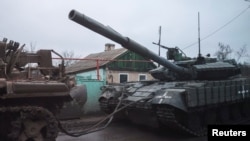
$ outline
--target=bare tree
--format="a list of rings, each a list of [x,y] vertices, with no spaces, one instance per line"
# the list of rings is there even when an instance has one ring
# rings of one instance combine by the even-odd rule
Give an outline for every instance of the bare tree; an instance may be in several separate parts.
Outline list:
[[[239,48],[239,50],[235,53],[237,58],[237,62],[239,62],[241,58],[242,59],[244,57],[249,57],[249,54],[248,56],[246,45],[242,46],[244,47]]]
[[[217,59],[220,60],[224,60],[229,59],[229,56],[233,51],[229,45],[224,45],[223,43],[219,43],[219,49],[215,54],[216,57],[217,55]]]
[[[76,58],[74,53],[75,52],[71,51],[65,50],[67,51],[63,51],[62,54],[63,58],[67,58],[65,60],[65,66],[67,67],[76,62],[78,60],[73,60],[73,58]]]
[[[36,43],[32,43],[31,41],[30,46],[30,50],[33,54],[36,50]]]
[[[28,49],[27,46],[26,46],[24,50],[25,52],[29,52],[34,53],[36,50],[36,42],[34,43],[35,42],[30,42],[30,45]]]

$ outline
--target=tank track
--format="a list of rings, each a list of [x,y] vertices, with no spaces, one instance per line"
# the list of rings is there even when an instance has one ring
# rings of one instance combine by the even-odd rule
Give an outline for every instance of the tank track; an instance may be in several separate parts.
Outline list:
[[[249,109],[250,105],[249,100],[244,104],[247,104],[245,108],[244,109],[240,103],[234,103],[223,105],[219,107],[211,107],[205,111],[201,108],[199,109],[195,109],[190,112],[186,113],[177,111],[178,110],[174,108],[169,106],[163,105],[159,105],[155,106],[155,109],[157,117],[159,121],[162,126],[172,130],[172,129],[179,132],[190,135],[199,136],[206,136],[207,134],[207,125],[210,124],[228,124],[232,125],[241,124],[249,124],[250,117],[250,113]],[[238,106],[238,108],[234,109],[234,108]],[[229,112],[226,114],[224,113]],[[198,126],[195,125],[197,124]]]
[[[22,121],[23,121],[26,119],[30,119],[35,121],[38,120],[45,120],[46,122],[46,129],[44,135],[43,135],[46,141],[55,141],[55,140],[58,135],[58,123],[56,119],[52,113],[48,110],[42,107],[32,106],[22,106],[14,107],[11,106],[7,107],[0,107],[0,111],[2,114],[6,114],[13,116],[13,115],[16,117],[12,118],[15,120],[9,120],[7,124],[11,126],[9,128],[10,130],[6,136],[5,138],[8,140],[17,140],[19,137],[23,129]]]
[[[156,116],[158,120],[159,121],[161,126],[165,128],[166,127],[172,130],[172,129],[186,134],[190,134],[196,136],[203,136],[207,134],[207,131],[204,129],[197,131],[193,131],[184,126],[183,124],[178,121],[174,112],[175,112],[173,108],[169,108],[166,106],[161,106],[163,105],[155,107],[156,109]],[[112,111],[109,106],[110,106],[110,103],[107,101],[109,100],[103,100],[99,102],[102,110],[106,113],[111,113]],[[136,106],[137,107],[132,106],[131,109],[139,109],[148,111],[153,109],[145,109],[145,105],[144,107],[140,107]]]
[[[207,125],[212,124],[242,124],[249,123],[250,117],[250,110],[249,112],[250,104],[250,100],[248,99],[243,102],[241,101],[230,103],[223,104],[218,107],[218,105],[214,105],[210,107],[200,107],[191,109],[187,112],[181,111],[173,107],[165,105],[151,105],[154,107],[149,108],[145,105],[141,106],[136,104],[127,108],[128,111],[131,111],[128,109],[133,109],[134,111],[139,110],[154,111],[159,123],[160,127],[166,128],[180,132],[184,134],[196,136],[207,136]],[[111,106],[115,106],[115,101],[103,100],[105,101],[100,101],[100,105],[102,109],[106,112],[113,112]]]
[[[175,109],[174,108],[170,108],[163,106],[158,106],[157,105],[156,110],[157,117],[160,123],[163,124],[163,127],[167,127],[169,129],[177,131],[182,133],[189,134],[196,136],[205,136],[207,134],[207,130],[205,128],[201,128],[201,129],[195,131],[188,128],[181,123],[180,122],[177,118],[175,113]]]
[[[100,107],[103,112],[104,110],[104,112],[109,114],[113,112],[117,104],[118,102],[119,104],[119,100],[109,99],[101,99],[99,102]]]
[[[107,99],[103,99],[99,101],[100,109],[106,113],[110,113],[113,111],[109,109],[111,108],[108,107],[108,100]]]

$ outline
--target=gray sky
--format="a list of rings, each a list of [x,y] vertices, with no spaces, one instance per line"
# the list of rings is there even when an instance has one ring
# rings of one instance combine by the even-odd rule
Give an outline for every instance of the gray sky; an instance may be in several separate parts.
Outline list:
[[[250,53],[250,9],[249,7],[250,3],[243,0],[128,0],[124,1],[112,0],[1,0],[0,9],[1,24],[0,25],[0,38],[4,37],[24,44],[28,47],[32,43],[37,49],[53,49],[60,53],[64,51],[73,51],[76,56],[84,57],[91,53],[95,53],[104,51],[104,43],[114,43],[114,42],[79,25],[68,19],[68,14],[70,10],[74,9],[84,14],[97,20],[105,25],[108,25],[123,35],[129,37],[153,51],[158,53],[158,47],[151,42],[158,42],[158,30],[160,25],[162,28],[162,36],[161,43],[166,46],[177,46],[182,49],[187,48],[183,51],[189,56],[196,57],[198,53],[198,44],[188,47],[191,44],[198,41],[198,11],[200,14],[201,39],[211,34],[231,20],[246,8],[249,8],[242,15],[215,34],[206,39],[201,42],[201,50],[203,55],[209,53],[213,56],[218,47],[219,42],[230,45],[234,51],[247,44],[248,53]],[[162,48],[162,56],[165,56],[165,52]],[[116,48],[121,47],[116,42]]]

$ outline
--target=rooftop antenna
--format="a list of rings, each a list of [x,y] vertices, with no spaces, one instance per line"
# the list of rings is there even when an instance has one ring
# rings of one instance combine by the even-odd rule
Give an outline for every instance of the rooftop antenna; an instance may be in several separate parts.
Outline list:
[[[199,49],[198,57],[201,57],[200,44],[200,16],[198,11],[198,51]]]
[[[206,62],[204,56],[203,58],[201,54],[200,43],[200,16],[198,11],[198,49],[199,51],[196,63],[199,64],[205,64]]]

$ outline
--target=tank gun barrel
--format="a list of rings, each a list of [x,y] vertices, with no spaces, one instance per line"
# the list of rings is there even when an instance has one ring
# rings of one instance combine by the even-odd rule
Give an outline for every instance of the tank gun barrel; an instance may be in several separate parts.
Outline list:
[[[191,75],[189,69],[182,67],[176,65],[170,62],[166,59],[162,57],[159,56],[153,52],[149,50],[145,47],[141,45],[133,40],[127,37],[122,36],[122,35],[111,28],[102,24],[95,20],[83,14],[82,14],[75,10],[71,10],[68,16],[70,20],[72,20],[77,23],[91,30],[108,38],[120,44],[125,48],[138,54],[152,60],[173,71],[178,73],[183,74]]]

